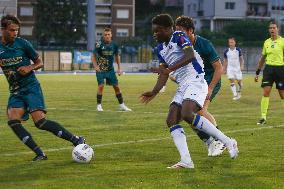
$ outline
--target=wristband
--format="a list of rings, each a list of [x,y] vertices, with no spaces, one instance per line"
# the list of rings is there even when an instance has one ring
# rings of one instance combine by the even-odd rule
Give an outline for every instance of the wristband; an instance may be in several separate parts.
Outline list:
[[[262,69],[257,69],[256,71],[256,75],[259,75],[261,70]]]

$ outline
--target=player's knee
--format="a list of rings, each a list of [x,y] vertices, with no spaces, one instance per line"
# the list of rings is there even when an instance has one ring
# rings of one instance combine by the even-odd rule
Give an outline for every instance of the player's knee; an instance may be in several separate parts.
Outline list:
[[[166,123],[168,127],[172,127],[172,126],[177,124],[177,120],[176,120],[172,118],[168,118],[166,121]]]
[[[21,125],[21,121],[19,120],[15,120],[17,119],[14,120],[10,120],[6,123],[11,127],[13,127],[17,125]]]
[[[45,126],[47,122],[48,121],[44,118],[41,119],[36,122],[35,121],[35,125],[38,129],[45,130]]]
[[[192,122],[194,118],[194,113],[192,112],[188,112],[184,111],[183,113],[182,111],[182,119],[189,123],[193,123]]]

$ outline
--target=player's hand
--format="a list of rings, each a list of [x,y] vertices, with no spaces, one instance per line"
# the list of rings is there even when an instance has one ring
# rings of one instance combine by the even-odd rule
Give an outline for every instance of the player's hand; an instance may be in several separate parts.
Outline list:
[[[172,71],[169,69],[164,67],[160,67],[160,74],[162,74],[169,75]]]
[[[95,66],[94,67],[96,72],[99,72],[100,70],[99,66],[97,65]]]
[[[119,69],[118,68],[117,73],[120,77],[122,74],[121,70]]]
[[[146,104],[150,102],[157,94],[151,91],[147,91],[149,92],[145,92],[140,96],[140,100],[141,102]]]
[[[209,88],[208,89],[208,93],[206,97],[206,100],[210,100],[211,94],[212,96],[213,89]]]
[[[160,74],[160,68],[153,67],[151,68],[150,69],[151,72]]]
[[[18,68],[17,71],[21,74],[19,75],[23,75],[23,76],[28,74],[29,73],[33,70],[31,66],[22,66]]]
[[[258,77],[260,76],[256,75],[254,79],[255,82],[258,82]]]

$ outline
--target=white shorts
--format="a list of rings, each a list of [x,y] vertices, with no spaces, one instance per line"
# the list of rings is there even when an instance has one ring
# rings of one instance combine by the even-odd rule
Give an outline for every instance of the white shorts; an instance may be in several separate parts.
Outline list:
[[[228,69],[227,71],[227,75],[228,79],[241,80],[242,80],[242,74],[241,70],[236,70]]]
[[[203,78],[202,80],[196,81],[189,81],[184,84],[180,85],[179,86],[174,97],[172,101],[172,103],[175,103],[179,105],[182,105],[183,101],[186,100],[191,100],[197,103],[198,107],[199,105],[201,109],[202,108],[206,99],[206,97],[208,93],[208,86],[205,80]]]

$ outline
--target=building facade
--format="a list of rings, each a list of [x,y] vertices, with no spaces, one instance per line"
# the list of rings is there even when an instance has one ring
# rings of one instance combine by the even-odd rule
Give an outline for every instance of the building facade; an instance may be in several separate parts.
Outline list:
[[[184,14],[195,19],[196,25],[197,30],[205,29],[209,29],[212,31],[219,31],[227,24],[237,20],[249,19],[258,20],[266,20],[275,19],[280,25],[284,24],[284,1],[280,0],[184,0]]]
[[[111,27],[113,31],[113,38],[130,37],[135,36],[135,0],[96,0],[96,29],[95,36],[98,41],[101,37],[105,27]],[[35,11],[33,5],[37,0],[16,0],[2,1],[0,0],[0,12],[1,10],[1,6],[3,7],[7,6],[14,7],[14,9],[7,7],[5,12],[11,11],[18,16],[21,21],[20,35],[28,39],[34,39],[34,26],[36,17],[35,16]],[[84,23],[85,27],[87,27],[87,23]]]

